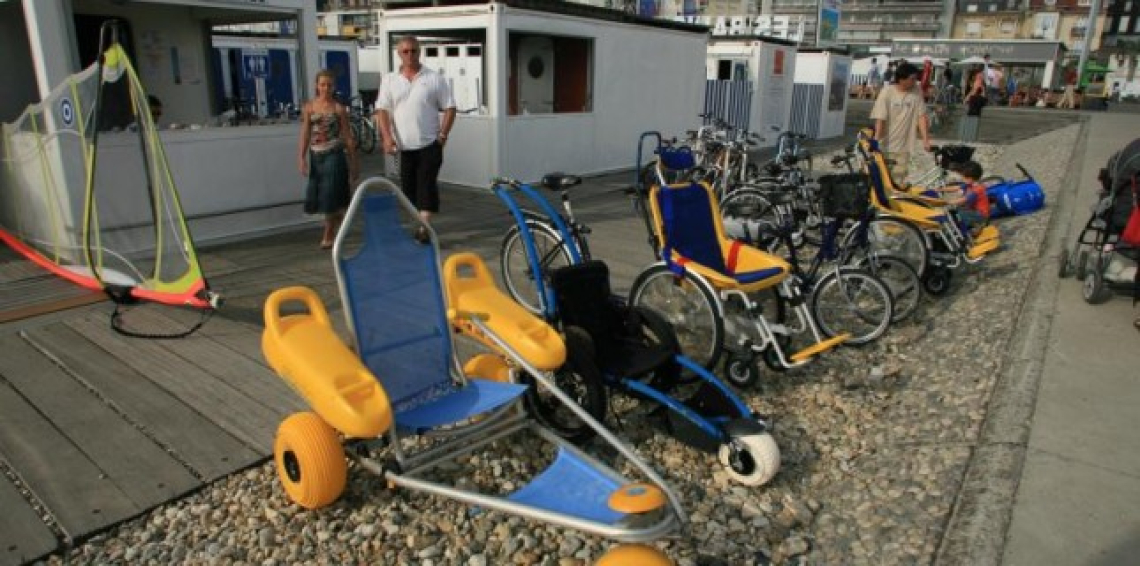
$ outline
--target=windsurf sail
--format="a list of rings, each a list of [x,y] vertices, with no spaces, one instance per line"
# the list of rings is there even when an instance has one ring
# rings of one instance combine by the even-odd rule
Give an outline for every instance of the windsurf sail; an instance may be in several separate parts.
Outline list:
[[[100,61],[62,82],[42,101],[29,107],[15,122],[1,125],[0,146],[0,240],[49,271],[90,289],[105,291],[118,302],[141,300],[211,309],[217,306],[217,295],[210,291],[203,275],[164,150],[151,114],[148,98],[113,28],[102,35]]]

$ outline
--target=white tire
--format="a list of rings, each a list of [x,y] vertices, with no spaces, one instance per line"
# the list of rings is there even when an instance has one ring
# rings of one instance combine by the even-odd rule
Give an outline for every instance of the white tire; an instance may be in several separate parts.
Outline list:
[[[756,435],[741,436],[732,440],[741,448],[734,461],[733,455],[734,450],[731,444],[724,444],[719,448],[718,459],[733,480],[742,484],[752,486],[757,486],[765,484],[775,476],[780,467],[780,449],[770,434],[764,433]]]

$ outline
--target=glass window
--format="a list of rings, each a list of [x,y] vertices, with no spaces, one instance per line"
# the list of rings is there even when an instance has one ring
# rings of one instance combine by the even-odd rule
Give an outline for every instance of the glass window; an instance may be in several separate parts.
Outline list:
[[[978,10],[978,6],[975,4],[968,4],[966,8],[966,12],[970,13],[979,11]]]
[[[966,34],[973,36],[979,35],[981,31],[981,22],[968,22],[966,26]]]
[[[1124,15],[1126,16],[1121,16],[1118,28],[1119,32],[1126,32],[1128,29],[1131,22],[1130,20],[1130,16]]]

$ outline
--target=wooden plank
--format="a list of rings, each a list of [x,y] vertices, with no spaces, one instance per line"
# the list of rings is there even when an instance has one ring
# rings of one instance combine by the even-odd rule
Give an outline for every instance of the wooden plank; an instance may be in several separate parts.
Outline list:
[[[306,408],[294,392],[265,364],[225,347],[221,347],[206,335],[197,333],[182,339],[160,341],[160,346],[231,386],[267,408],[274,411],[282,418],[292,412]],[[152,328],[162,334],[183,327],[182,323],[174,321],[153,309],[136,310],[138,322],[146,328]],[[260,355],[259,346],[249,354]]]
[[[90,459],[141,508],[146,508],[193,489],[201,484],[186,468],[157,444],[44,355],[19,337],[0,338],[0,372],[14,388],[62,433],[78,446],[82,447]]]
[[[111,331],[103,320],[95,320],[91,316],[67,321],[69,326],[129,367],[142,374],[252,448],[259,449],[270,445],[280,418],[280,412],[266,407],[226,382],[200,369],[196,365],[171,352],[152,340],[125,339]]]
[[[80,377],[147,431],[160,443],[173,450],[176,456],[192,468],[204,481],[209,482],[253,463],[262,457],[262,452],[253,450],[163,389],[63,324],[57,323],[27,333],[27,340],[35,346],[49,352],[67,369]]]
[[[0,378],[0,455],[43,504],[48,507],[63,530],[72,537],[80,536],[137,515],[143,510],[89,459],[81,448],[76,446],[47,419],[25,400],[5,379]]]
[[[0,513],[0,566],[14,566],[31,562],[55,550],[60,545],[53,532],[44,524],[39,515],[21,495],[19,489],[4,476],[0,474]]]
[[[4,300],[0,299],[0,320],[0,324],[16,321],[96,303],[101,302],[107,299],[106,295],[99,293],[85,291],[80,294],[49,299],[44,297],[42,302],[34,302],[17,306],[10,305]]]

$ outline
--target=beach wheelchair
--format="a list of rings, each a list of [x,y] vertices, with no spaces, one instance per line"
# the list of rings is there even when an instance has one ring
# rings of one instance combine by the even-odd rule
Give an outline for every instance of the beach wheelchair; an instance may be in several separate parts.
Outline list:
[[[306,508],[319,508],[335,501],[346,487],[346,456],[393,487],[406,488],[622,541],[650,541],[673,533],[686,523],[679,501],[654,470],[554,384],[550,373],[564,363],[565,347],[559,333],[495,290],[478,260],[469,254],[450,260],[441,273],[435,237],[397,187],[385,179],[373,177],[358,188],[333,246],[334,268],[352,344],[340,341],[318,296],[309,289],[294,286],[273,292],[266,301],[263,352],[269,363],[313,408],[289,417],[279,426],[273,452],[277,472],[288,498]],[[529,387],[541,387],[571,408],[613,451],[613,459],[645,480],[634,482],[535,422],[525,411],[522,400]],[[517,458],[519,451],[549,464],[526,482],[514,477],[495,482],[484,475],[456,472],[464,466],[491,466],[494,457]],[[462,324],[496,347],[493,354],[479,354],[461,368],[453,352],[452,324]],[[429,231],[428,245],[418,243],[413,234],[421,226]],[[511,377],[524,372],[534,384],[524,386]]]
[[[552,174],[544,176],[541,186],[561,193],[565,216],[559,213],[532,185],[509,179],[497,179],[491,189],[505,204],[516,222],[505,240],[503,258],[507,258],[513,242],[519,242],[531,277],[514,276],[515,282],[507,288],[526,300],[533,300],[541,316],[564,332],[568,358],[588,358],[598,369],[609,389],[649,404],[660,421],[662,429],[684,443],[701,450],[716,453],[728,476],[745,485],[764,485],[778,472],[780,452],[770,433],[770,421],[755,412],[717,377],[681,354],[673,328],[655,311],[626,305],[624,300],[611,292],[609,270],[605,263],[590,257],[586,235],[590,230],[573,216],[567,191],[581,180],[574,175]],[[526,209],[520,206],[520,196],[536,205],[538,209]],[[554,257],[569,259],[569,263],[551,262]],[[503,270],[507,277],[518,270]]]
[[[789,369],[806,364],[816,356],[848,341],[851,334],[839,331],[827,338],[818,320],[823,313],[820,297],[836,297],[845,304],[830,314],[859,317],[857,306],[860,285],[847,283],[847,268],[838,268],[819,279],[810,294],[802,293],[801,282],[786,260],[726,237],[715,193],[704,183],[685,180],[685,173],[694,163],[688,148],[665,145],[659,133],[649,132],[640,137],[637,162],[639,171],[646,140],[655,140],[657,182],[647,187],[638,178],[634,193],[657,261],[640,273],[630,289],[629,304],[661,314],[676,330],[682,353],[704,368],[713,369],[725,349],[731,352],[724,377],[741,387],[756,381],[759,355],[773,369]],[[811,344],[795,353],[787,353],[792,336],[810,331]],[[785,312],[790,305],[797,323],[785,323]],[[828,328],[841,329],[839,321]],[[886,295],[884,286],[876,287]]]
[[[911,263],[922,278],[924,289],[930,294],[936,296],[945,295],[949,290],[953,270],[964,263],[975,264],[1000,247],[1000,235],[996,227],[988,224],[975,236],[966,230],[953,209],[942,199],[901,191],[892,178],[886,158],[881,152],[870,128],[865,128],[858,133],[857,146],[871,185],[871,200],[880,217],[892,222],[891,230],[872,230],[876,234],[891,234],[891,243],[883,248],[884,252],[901,257]],[[882,245],[882,240],[872,238],[872,243]]]

